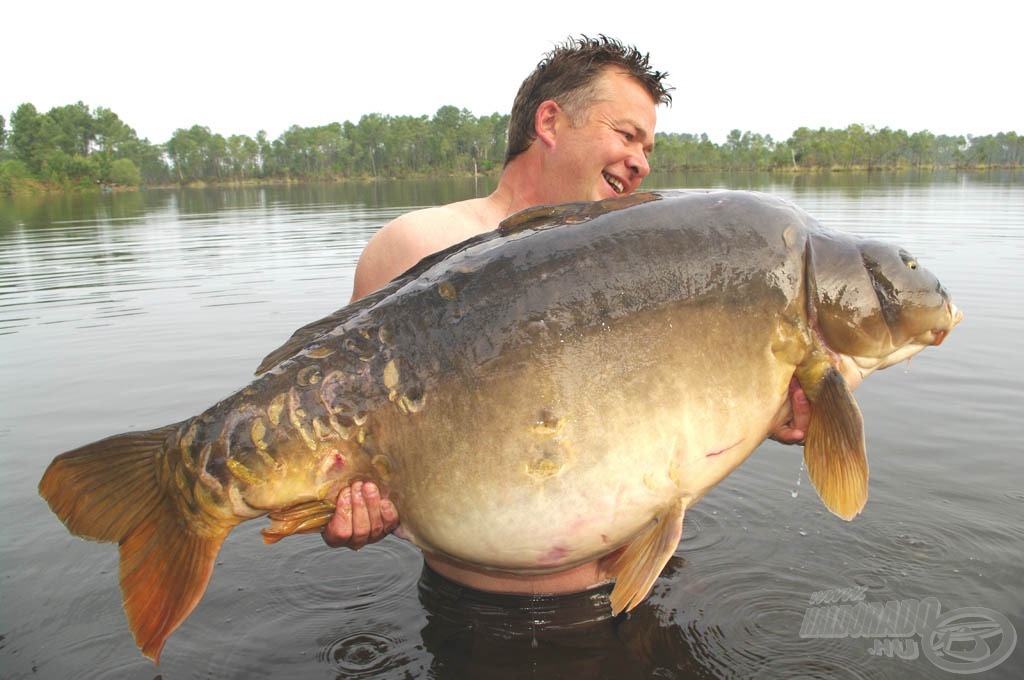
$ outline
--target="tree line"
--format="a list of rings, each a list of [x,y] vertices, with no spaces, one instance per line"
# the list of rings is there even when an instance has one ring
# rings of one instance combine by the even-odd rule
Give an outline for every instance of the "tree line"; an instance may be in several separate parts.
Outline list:
[[[357,121],[310,127],[292,126],[272,141],[263,130],[255,138],[245,135],[224,136],[200,125],[177,129],[167,141],[158,145],[142,138],[112,110],[79,102],[40,112],[30,103],[20,104],[7,121],[0,115],[0,194],[27,188],[159,185],[222,182],[361,179],[485,173],[501,169],[506,147],[507,113],[477,117],[465,109],[444,105],[432,116],[391,116],[372,112]],[[657,133],[651,161],[652,171],[740,170],[745,171],[796,171],[862,169],[1019,167],[1024,159],[1024,141],[1015,131],[989,135],[939,135],[852,124],[844,129],[799,127],[788,140],[777,142],[767,135],[733,129],[723,144],[713,143],[706,134]]]

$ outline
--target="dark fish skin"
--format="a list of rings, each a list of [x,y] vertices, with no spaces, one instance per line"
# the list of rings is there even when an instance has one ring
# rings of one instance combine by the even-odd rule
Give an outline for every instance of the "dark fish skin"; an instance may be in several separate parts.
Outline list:
[[[795,376],[815,406],[804,452],[811,478],[830,511],[850,520],[866,503],[868,474],[860,412],[839,368],[854,366],[865,375],[941,342],[962,316],[936,278],[898,247],[824,229],[800,209],[782,200],[755,193],[690,191],[637,194],[606,201],[533,208],[508,219],[497,229],[429,257],[379,291],[299,330],[261,363],[256,381],[195,417],[157,430],[113,436],[56,457],[40,483],[40,492],[71,532],[88,539],[119,543],[121,586],[130,627],[143,653],[153,658],[202,597],[220,546],[233,525],[268,514],[267,542],[322,528],[331,515],[338,492],[355,479],[374,480],[395,500],[406,536],[422,548],[478,568],[515,573],[542,573],[564,569],[621,549],[612,601],[616,613],[640,603],[679,541],[684,511],[746,458],[786,412],[789,381]]]

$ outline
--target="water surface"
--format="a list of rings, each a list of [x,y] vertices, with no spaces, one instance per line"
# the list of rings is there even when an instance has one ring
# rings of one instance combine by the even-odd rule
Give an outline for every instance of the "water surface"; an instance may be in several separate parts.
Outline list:
[[[648,600],[629,616],[575,643],[553,647],[521,640],[502,645],[444,632],[417,593],[421,559],[413,547],[393,537],[359,552],[327,549],[315,535],[264,547],[255,521],[235,529],[223,548],[206,597],[166,645],[159,670],[139,654],[126,627],[117,586],[116,549],[71,537],[35,493],[38,480],[53,455],[112,433],[155,427],[191,416],[248,382],[261,358],[300,326],[345,305],[350,294],[354,262],[374,230],[408,209],[489,192],[489,181],[418,182],[149,192],[0,202],[0,609],[0,676],[5,678],[512,677],[734,677],[921,678],[947,675],[921,652],[915,660],[871,653],[873,638],[801,638],[801,624],[815,592],[859,587],[869,603],[935,597],[944,611],[976,606],[1000,612],[1024,635],[1024,423],[1024,364],[1016,345],[1024,335],[1024,183],[1018,176],[949,174],[920,176],[652,177],[651,187],[715,186],[764,190],[792,199],[828,226],[897,241],[937,273],[967,317],[943,346],[869,378],[857,393],[866,423],[872,492],[865,512],[849,524],[825,511],[801,469],[800,448],[768,443],[687,514],[683,542]],[[1024,645],[982,677],[1018,678],[1024,673]]]

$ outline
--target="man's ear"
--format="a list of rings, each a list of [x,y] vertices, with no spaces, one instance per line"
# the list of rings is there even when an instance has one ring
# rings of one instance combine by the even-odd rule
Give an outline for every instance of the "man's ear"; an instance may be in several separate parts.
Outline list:
[[[560,105],[553,100],[545,100],[539,105],[535,114],[535,128],[536,138],[546,145],[550,147],[554,146],[560,122],[563,115],[563,111]]]

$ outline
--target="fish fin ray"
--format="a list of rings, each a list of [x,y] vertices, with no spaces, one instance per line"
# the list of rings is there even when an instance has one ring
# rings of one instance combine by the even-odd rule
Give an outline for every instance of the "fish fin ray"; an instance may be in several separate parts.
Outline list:
[[[157,486],[155,457],[165,448],[168,438],[177,434],[179,423],[154,430],[116,435],[62,454],[54,459],[40,481],[39,492],[72,534],[95,541],[118,542],[138,520],[141,509],[146,507]]]
[[[288,536],[303,533],[313,533],[321,531],[333,515],[337,506],[321,501],[311,501],[275,511],[268,515],[272,525],[261,532],[265,544],[273,544]]]
[[[183,517],[163,512],[155,516],[153,523],[140,526],[140,530],[129,535],[120,545],[120,580],[124,607],[134,639],[144,655],[158,663],[160,654],[166,641],[196,607],[205,592],[220,548],[231,527],[221,527],[219,532],[197,532],[187,526]]]
[[[852,520],[865,506],[868,495],[868,463],[866,458],[863,419],[859,408],[844,378],[835,368],[828,368],[818,387],[804,444],[804,456],[809,478],[828,509],[845,520]]]
[[[90,540],[119,543],[120,560],[119,571],[123,604],[131,631],[143,654],[157,662],[165,641],[197,605],[206,588],[219,549],[231,526],[196,525],[191,517],[184,516],[171,490],[160,486],[157,457],[179,432],[179,423],[154,430],[110,437],[58,456],[48,468],[39,485],[40,493],[71,533]]]
[[[611,606],[614,614],[633,609],[647,596],[660,573],[674,553],[681,537],[685,509],[682,502],[678,502],[657,518],[655,524],[628,545],[623,553],[615,561],[610,570],[617,581],[611,593]]]

